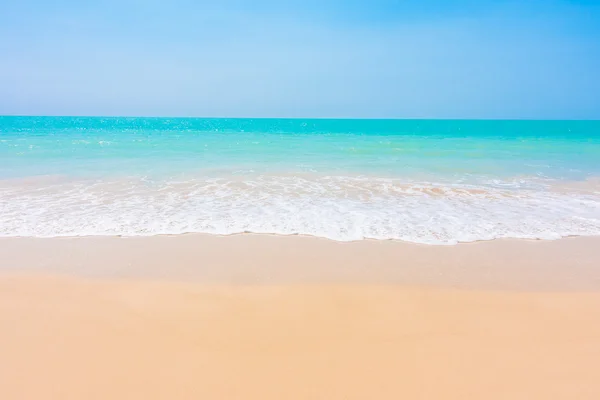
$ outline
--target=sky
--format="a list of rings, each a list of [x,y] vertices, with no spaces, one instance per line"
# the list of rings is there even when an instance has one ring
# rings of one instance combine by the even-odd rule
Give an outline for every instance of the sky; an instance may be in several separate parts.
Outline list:
[[[536,0],[523,1],[483,0],[360,1],[354,0],[222,1],[184,0],[115,0],[88,2],[77,0],[0,0],[0,115],[55,115],[356,118],[453,118],[600,119],[600,1]]]

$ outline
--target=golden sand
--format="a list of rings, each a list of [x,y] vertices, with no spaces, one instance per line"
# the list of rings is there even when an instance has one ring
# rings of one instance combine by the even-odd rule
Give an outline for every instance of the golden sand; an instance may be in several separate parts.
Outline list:
[[[214,238],[193,235],[176,238],[7,239],[0,242],[0,399],[525,399],[600,399],[600,293],[597,289],[598,241],[590,239],[549,242],[498,242],[444,248],[373,242],[343,244],[302,238],[244,237]],[[533,277],[544,264],[548,278]],[[513,260],[502,277],[499,264]]]

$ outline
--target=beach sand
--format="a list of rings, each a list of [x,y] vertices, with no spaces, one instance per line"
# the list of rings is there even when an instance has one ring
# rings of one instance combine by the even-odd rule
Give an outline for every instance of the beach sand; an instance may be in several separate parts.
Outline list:
[[[393,242],[339,243],[307,237],[186,235],[139,238],[0,238],[0,399],[25,399],[547,399],[600,399],[600,238],[572,238],[552,242],[508,240],[450,246],[424,246]]]

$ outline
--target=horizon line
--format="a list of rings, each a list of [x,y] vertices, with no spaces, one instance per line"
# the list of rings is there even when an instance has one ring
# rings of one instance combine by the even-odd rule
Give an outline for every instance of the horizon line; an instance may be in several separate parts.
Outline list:
[[[119,118],[142,119],[210,119],[221,120],[225,119],[234,120],[349,120],[372,121],[476,121],[585,121],[591,122],[600,121],[600,118],[590,118],[586,119],[582,118],[489,118],[481,117],[477,118],[459,117],[401,117],[379,118],[349,117],[261,117],[235,116],[231,117],[217,116],[161,116],[155,115],[151,116],[137,115],[45,115],[23,114],[0,114],[0,118],[8,117],[27,118]]]

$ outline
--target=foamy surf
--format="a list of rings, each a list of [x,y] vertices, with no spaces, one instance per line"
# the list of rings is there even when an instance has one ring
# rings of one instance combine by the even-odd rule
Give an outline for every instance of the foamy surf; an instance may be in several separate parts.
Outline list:
[[[342,241],[369,239],[389,239],[428,244],[451,244],[501,238],[556,239],[568,236],[600,235],[600,194],[584,190],[567,192],[554,190],[537,182],[496,182],[484,185],[415,182],[398,179],[343,176],[280,176],[259,175],[240,177],[200,177],[184,180],[150,180],[141,178],[92,180],[86,179],[13,180],[0,182],[0,236],[23,236],[40,237],[104,235],[140,236],[167,234],[202,233],[225,235],[249,232],[287,235],[302,234]]]

